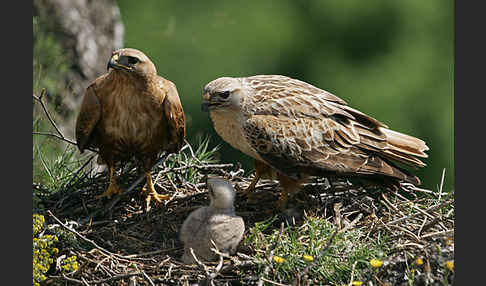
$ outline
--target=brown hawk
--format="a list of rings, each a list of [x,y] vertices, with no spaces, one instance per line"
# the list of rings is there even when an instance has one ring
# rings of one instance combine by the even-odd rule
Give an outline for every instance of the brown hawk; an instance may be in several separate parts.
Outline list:
[[[297,191],[309,176],[346,176],[383,177],[406,181],[416,185],[420,184],[420,179],[392,162],[394,161],[415,167],[424,167],[426,165],[416,157],[426,158],[428,148],[423,140],[388,129],[386,125],[367,115],[348,106],[346,102],[332,94],[305,82],[281,75],[259,75],[243,78],[221,77],[205,85],[202,106],[203,111],[209,111],[215,130],[229,144],[254,159],[256,175],[247,190],[252,190],[262,175],[276,173],[282,188],[280,207],[285,206],[288,194]]]
[[[118,185],[114,174],[115,163],[135,157],[142,167],[146,176],[147,184],[142,190],[146,195],[147,207],[152,198],[158,203],[170,197],[157,193],[152,182],[150,170],[161,152],[176,153],[182,148],[185,136],[185,116],[176,87],[172,82],[157,75],[156,67],[145,54],[138,50],[129,48],[125,48],[113,52],[107,67],[109,72],[95,79],[86,90],[76,124],[76,135],[77,145],[81,153],[87,148],[92,147],[99,148],[99,155],[102,161],[108,165],[110,178],[108,189],[98,197],[109,197],[114,194],[124,192]]]

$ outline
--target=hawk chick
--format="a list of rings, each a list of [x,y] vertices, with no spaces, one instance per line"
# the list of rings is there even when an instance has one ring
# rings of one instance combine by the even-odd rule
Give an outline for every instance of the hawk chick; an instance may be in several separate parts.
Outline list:
[[[213,247],[211,240],[215,243],[219,251],[226,253],[235,253],[238,244],[242,239],[245,228],[243,219],[235,215],[234,204],[235,193],[231,184],[225,180],[218,178],[211,178],[207,180],[210,205],[199,208],[191,213],[186,219],[183,224],[180,231],[180,239],[184,244],[184,254],[182,258],[184,263],[190,264],[195,262],[189,248],[192,248],[197,258],[206,261],[214,261],[218,256],[209,248]]]

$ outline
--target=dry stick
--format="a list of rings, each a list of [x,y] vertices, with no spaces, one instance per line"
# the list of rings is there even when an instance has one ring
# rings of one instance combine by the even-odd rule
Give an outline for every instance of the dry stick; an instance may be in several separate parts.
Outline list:
[[[50,136],[56,138],[71,144],[73,145],[77,145],[77,143],[73,141],[68,139],[55,134],[50,133],[46,132],[31,132],[35,135],[37,135]],[[91,149],[87,149],[95,152],[97,151],[92,149]]]
[[[422,215],[422,213],[421,212],[417,212],[417,213],[399,218],[389,222],[386,224],[387,226],[401,222],[417,216]],[[425,210],[425,212],[429,212],[434,211],[452,203],[453,201],[454,200],[449,200],[442,203],[443,204],[433,206]]]
[[[47,213],[53,218],[64,228],[73,233],[83,240],[93,245],[93,246],[104,254],[110,256],[125,260],[130,261],[129,258],[123,256],[115,253],[113,253],[103,248],[96,243],[96,242],[85,237],[75,230],[67,226],[63,223],[49,210],[47,210]]]
[[[151,284],[149,285],[155,286],[154,282],[152,280],[145,272],[146,271],[141,271],[142,274],[146,280],[149,280],[147,281]]]
[[[352,266],[351,277],[350,276],[350,281],[348,285],[348,286],[352,286],[352,285],[354,278],[354,273],[356,265],[358,261],[355,261]]]
[[[444,167],[442,174],[441,182],[440,186],[439,191],[438,201],[440,202],[442,196],[443,182],[444,184],[445,170],[446,170]]]
[[[205,273],[207,279],[210,284],[213,285],[213,277],[212,277],[210,272],[207,266],[200,261],[195,254],[193,249],[191,246],[190,251],[190,252],[193,258],[196,263]]]
[[[275,285],[282,286],[289,286],[286,284],[284,284],[273,281],[270,280],[262,277],[261,280],[268,283]]]
[[[43,88],[39,97],[33,95],[33,98],[39,102],[41,102],[40,103],[50,122],[54,127],[58,134],[63,138],[64,138],[64,136],[57,126],[47,110],[47,109],[42,100],[42,97],[47,93],[45,88]]]
[[[434,237],[432,236],[443,235],[453,234],[454,232],[454,231],[452,228],[451,230],[441,231],[436,232],[427,234],[421,236],[421,238]]]
[[[111,277],[99,280],[91,281],[88,282],[91,284],[99,284],[113,281],[134,276],[137,276],[142,274],[142,272],[131,272],[133,273],[128,273],[115,275]]]
[[[77,145],[77,143],[65,137],[57,126],[55,122],[52,118],[47,108],[43,102],[42,99],[43,95],[47,93],[45,89],[43,89],[40,96],[38,97],[34,95],[33,94],[33,98],[41,104],[41,106],[49,121],[54,128],[58,134],[54,134],[46,132],[33,132],[34,135],[38,135],[49,136],[56,138],[71,144],[73,145]],[[98,150],[89,148],[85,148],[88,150],[98,153]]]
[[[189,150],[192,158],[197,162],[200,164],[201,164],[201,161],[196,157],[194,152],[188,141],[185,138],[184,141],[185,142],[188,147],[189,145]]]
[[[274,251],[280,241],[284,228],[284,224],[282,221],[280,229],[279,234],[276,241],[271,245],[270,249],[270,253],[268,259],[268,263],[265,267],[263,273],[260,277],[258,282],[258,286],[262,286],[264,281],[263,282],[263,277],[267,274],[270,269],[270,265],[272,265],[272,260],[274,256]]]
[[[64,279],[70,282],[73,282],[84,285],[95,285],[103,283],[108,282],[119,280],[121,279],[130,277],[140,275],[143,273],[141,272],[134,272],[130,273],[122,274],[115,275],[111,277],[99,280],[89,281],[85,281],[83,277],[82,280],[80,280],[66,276],[65,274],[62,274],[62,276],[50,276],[50,278],[57,279]]]

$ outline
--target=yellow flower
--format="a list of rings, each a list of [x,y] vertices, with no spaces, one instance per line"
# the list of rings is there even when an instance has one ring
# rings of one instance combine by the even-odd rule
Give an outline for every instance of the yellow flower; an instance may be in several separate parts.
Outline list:
[[[424,263],[422,258],[418,257],[417,259],[416,257],[415,263],[419,266],[424,264],[422,263]]]
[[[454,261],[450,260],[446,261],[445,265],[448,270],[453,271],[454,271]]]
[[[352,284],[354,286],[360,286],[364,283],[361,281],[353,281]]]
[[[303,259],[307,262],[312,262],[313,260],[313,256],[309,255],[303,255]]]
[[[275,255],[273,258],[274,262],[275,262],[279,264],[284,262],[285,260],[285,259],[279,256]]]
[[[383,265],[383,261],[376,259],[372,259],[371,258],[370,263],[373,268],[378,268],[382,266]]]

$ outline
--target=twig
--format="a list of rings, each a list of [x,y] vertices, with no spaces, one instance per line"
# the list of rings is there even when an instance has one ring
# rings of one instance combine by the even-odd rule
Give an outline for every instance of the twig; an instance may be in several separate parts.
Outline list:
[[[190,252],[193,258],[196,263],[205,273],[207,279],[210,284],[213,285],[213,279],[214,279],[211,274],[208,267],[203,263],[199,260],[194,252],[193,248],[191,246],[190,251]]]
[[[45,88],[43,88],[39,97],[33,95],[33,98],[39,102],[40,102],[41,105],[48,119],[55,129],[59,135],[60,136],[64,139],[65,138],[64,136],[57,126],[54,121],[51,117],[47,109],[42,100],[42,97],[47,93]]]
[[[57,222],[64,228],[73,233],[80,238],[86,242],[90,243],[91,244],[97,249],[106,255],[115,257],[127,260],[127,257],[113,253],[105,249],[92,240],[85,237],[75,230],[61,222],[50,210],[47,210],[47,213]]]
[[[150,284],[150,285],[155,286],[154,282],[152,280],[145,272],[146,271],[141,271],[142,274],[145,278]]]
[[[31,132],[35,135],[39,135],[55,137],[56,138],[64,141],[73,145],[77,145],[77,143],[64,137],[54,134],[46,132]],[[90,148],[89,150],[91,150]]]
[[[405,216],[394,220],[387,223],[386,225],[389,226],[409,219],[423,214],[422,212],[418,212],[411,215]],[[434,211],[452,203],[454,201],[452,200],[448,200],[438,205],[432,206],[425,210],[425,212],[429,212]]]
[[[348,286],[352,286],[352,283],[354,279],[354,273],[356,265],[358,261],[355,261],[352,266],[350,281],[348,285]]]
[[[46,94],[46,90],[44,89],[43,89],[40,96],[38,97],[34,95],[33,96],[34,99],[40,103],[43,110],[52,126],[53,126],[57,133],[58,134],[54,134],[47,132],[31,132],[35,135],[37,135],[50,136],[56,138],[71,144],[77,146],[77,143],[65,137],[64,135],[57,126],[55,122],[52,118],[47,108],[43,102],[42,97]],[[88,150],[98,153],[98,150],[90,148],[85,148]]]
[[[200,164],[201,164],[201,161],[196,157],[194,152],[191,146],[187,140],[185,138],[184,141],[186,144],[186,146],[188,146],[191,156],[194,160]]]
[[[284,284],[280,283],[267,279],[263,277],[260,278],[260,279],[265,282],[275,285],[282,286],[288,286],[288,284]]]
[[[445,172],[446,170],[444,167],[442,174],[440,186],[439,190],[438,201],[440,202],[442,195],[443,185],[445,176]]]
[[[435,236],[440,235],[447,235],[455,233],[453,229],[450,230],[440,231],[432,233],[426,234],[421,236],[421,238],[426,238]]]

